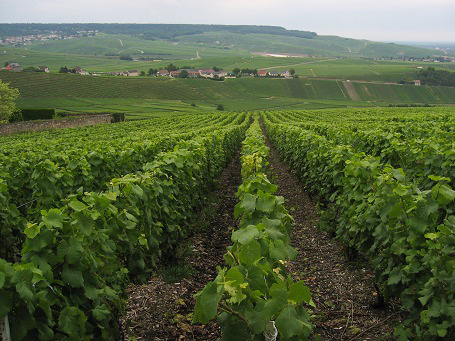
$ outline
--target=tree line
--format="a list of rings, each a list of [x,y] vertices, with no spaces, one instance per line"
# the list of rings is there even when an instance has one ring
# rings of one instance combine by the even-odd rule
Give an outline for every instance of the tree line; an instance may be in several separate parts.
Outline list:
[[[444,86],[455,87],[455,72],[452,72],[444,70],[437,70],[433,67],[429,67],[418,72],[418,77],[423,85]]]

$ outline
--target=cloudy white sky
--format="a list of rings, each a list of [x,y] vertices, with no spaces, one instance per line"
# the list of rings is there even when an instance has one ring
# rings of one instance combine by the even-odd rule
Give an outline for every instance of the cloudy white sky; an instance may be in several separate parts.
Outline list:
[[[379,41],[455,41],[455,0],[135,0],[129,1],[117,0],[0,0],[0,23],[26,22],[39,23],[95,22],[100,23],[162,23],[275,25],[293,29],[314,31],[321,35],[331,35]]]

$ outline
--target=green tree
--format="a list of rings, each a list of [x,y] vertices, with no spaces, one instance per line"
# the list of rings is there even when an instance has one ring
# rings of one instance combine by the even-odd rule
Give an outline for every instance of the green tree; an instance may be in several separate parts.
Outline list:
[[[189,76],[189,74],[187,70],[182,70],[179,75],[179,78],[188,78]]]
[[[141,71],[140,74],[140,76],[145,76],[146,75],[144,71]]]
[[[240,68],[235,68],[234,67],[233,72],[236,76],[241,72]]]
[[[222,104],[218,104],[216,109],[220,111],[224,111],[224,106]]]
[[[179,69],[174,65],[172,64],[174,63],[170,63],[167,67],[164,68],[170,72],[172,71],[176,71]]]
[[[4,123],[8,121],[8,120],[12,115],[16,108],[15,105],[15,101],[19,95],[19,91],[17,89],[9,87],[9,83],[3,83],[0,79],[0,123]]]
[[[155,74],[159,71],[156,69],[150,68],[147,73],[148,76],[152,76],[157,75]]]
[[[296,72],[295,69],[291,69],[293,68],[289,69],[289,72],[292,77],[295,73]]]

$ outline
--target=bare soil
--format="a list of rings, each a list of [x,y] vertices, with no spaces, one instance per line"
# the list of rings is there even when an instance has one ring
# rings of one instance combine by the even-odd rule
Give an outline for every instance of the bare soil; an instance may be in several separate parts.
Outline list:
[[[355,88],[353,84],[349,81],[343,81],[343,84],[348,93],[350,97],[353,101],[360,101],[360,97]]]

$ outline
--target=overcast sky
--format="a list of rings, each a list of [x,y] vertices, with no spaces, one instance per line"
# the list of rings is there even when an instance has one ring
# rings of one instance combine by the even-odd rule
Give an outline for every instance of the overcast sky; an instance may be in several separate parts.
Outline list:
[[[321,35],[336,35],[346,37],[379,41],[455,41],[455,0],[271,0],[109,0],[0,0],[0,23],[85,23],[89,22],[104,23],[167,23],[276,25],[291,29],[314,31]]]

